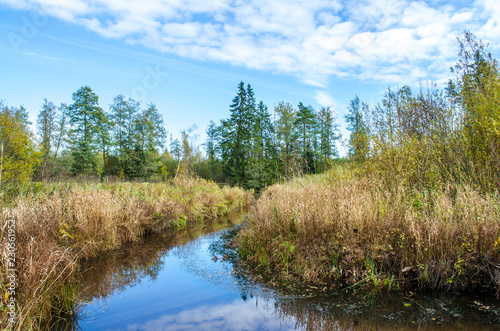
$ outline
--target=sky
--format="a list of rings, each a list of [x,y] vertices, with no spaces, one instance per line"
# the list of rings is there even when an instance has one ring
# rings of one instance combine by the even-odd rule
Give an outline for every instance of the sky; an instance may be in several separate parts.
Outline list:
[[[343,118],[350,100],[356,96],[372,105],[378,102],[388,87],[397,88],[406,85],[416,88],[423,82],[436,82],[440,88],[452,77],[449,69],[457,60],[458,47],[456,39],[467,30],[491,45],[489,49],[496,59],[500,53],[500,0],[448,1],[363,0],[359,1],[327,0],[69,0],[0,0],[0,100],[11,106],[25,105],[34,124],[45,98],[55,103],[72,103],[72,94],[82,86],[88,85],[99,97],[99,105],[108,112],[114,97],[121,94],[141,102],[142,107],[154,102],[165,120],[165,129],[176,138],[181,130],[197,125],[198,144],[204,142],[207,124],[229,117],[229,108],[240,80],[252,86],[258,101],[262,100],[272,111],[279,102],[284,101],[296,106],[300,101],[315,108],[331,107],[337,115],[343,137],[348,136]]]

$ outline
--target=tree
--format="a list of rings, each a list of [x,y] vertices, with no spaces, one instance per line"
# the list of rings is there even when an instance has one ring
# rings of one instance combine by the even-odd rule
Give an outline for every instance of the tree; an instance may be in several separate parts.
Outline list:
[[[36,150],[32,133],[28,129],[29,122],[24,108],[10,108],[6,106],[0,100],[0,142],[3,146],[1,180],[0,184],[4,185],[5,183],[24,184],[30,181],[35,167],[40,163],[40,155]]]
[[[214,161],[216,158],[218,139],[218,133],[217,127],[213,121],[211,120],[208,127],[207,128],[206,132],[207,136],[207,140],[205,144],[206,148],[207,157],[210,161]]]
[[[278,118],[275,123],[275,127],[279,149],[284,166],[283,172],[286,174],[291,171],[294,154],[294,124],[296,120],[296,113],[291,104],[283,102],[280,102],[275,108],[275,113],[277,114]]]
[[[253,126],[252,123],[254,118],[255,100],[251,86],[249,84],[245,90],[244,82],[239,82],[237,95],[233,99],[230,108],[230,116],[225,125],[227,135],[223,147],[228,150],[223,155],[224,173],[225,177],[229,179],[230,183],[237,185],[245,186],[247,181],[246,170],[249,156],[251,151],[252,139],[251,130]]]
[[[54,158],[57,158],[59,150],[61,149],[66,141],[67,136],[68,132],[68,122],[69,110],[66,104],[62,103],[58,109],[58,113],[56,117],[56,125],[54,138],[55,144],[55,149]]]
[[[174,179],[177,178],[180,169],[181,157],[181,145],[179,140],[177,137],[174,141],[171,134],[170,139],[170,155],[171,153],[172,157],[176,157],[177,161],[177,168],[175,174],[176,172]]]
[[[197,139],[197,135],[193,135],[193,133],[197,128],[196,124],[185,130],[181,130],[181,141],[182,139],[181,145],[183,162],[185,165],[185,169],[187,173],[191,172],[195,163],[196,163],[198,155],[197,150],[194,143]]]
[[[40,112],[37,119],[37,128],[39,132],[41,139],[41,143],[42,157],[45,163],[46,163],[49,156],[51,152],[54,136],[56,129],[56,108],[54,104],[50,102],[45,99]]]
[[[368,136],[368,128],[363,117],[363,111],[368,108],[367,104],[361,102],[357,95],[350,103],[348,109],[348,114],[345,115],[345,119],[347,123],[347,129],[351,132],[349,140],[349,154],[356,162],[362,162],[366,160],[368,156],[369,143]]]
[[[221,175],[220,158],[220,151],[221,131],[219,127],[211,120],[208,127],[206,131],[207,136],[207,140],[205,144],[208,162],[208,171],[210,176],[209,178],[213,180],[221,180],[220,175]]]
[[[107,177],[108,173],[107,154],[107,149],[111,144],[111,136],[110,131],[111,133],[114,123],[110,120],[109,115],[102,111],[102,112],[97,113],[96,130],[97,135],[98,139],[98,145],[101,149],[103,164],[103,169],[102,167],[101,177]]]
[[[302,102],[299,102],[297,114],[294,124],[296,128],[297,132],[297,136],[300,142],[302,153],[301,157],[303,162],[303,169],[307,172],[311,172],[313,163],[312,142],[312,136],[315,134],[313,129],[316,123],[314,111],[310,106],[308,107],[304,106]]]
[[[73,94],[73,99],[74,103],[69,107],[70,122],[71,126],[72,154],[74,159],[72,169],[73,173],[91,173],[95,171],[95,163],[93,154],[95,145],[95,128],[97,120],[96,114],[102,111],[98,105],[98,97],[88,86],[84,86]]]
[[[335,142],[338,138],[337,134],[338,126],[334,123],[335,117],[333,111],[330,107],[324,107],[319,110],[317,117],[319,136],[320,171],[324,171],[324,161],[334,157],[338,156],[338,152],[336,147]]]
[[[484,188],[492,185],[492,177],[498,178],[500,171],[500,106],[498,101],[500,97],[500,68],[498,63],[487,50],[488,45],[479,40],[470,32],[465,32],[463,39],[458,38],[459,48],[459,61],[451,70],[456,76],[455,80],[450,82],[448,92],[455,98],[455,102],[462,108],[464,145],[466,152],[467,164],[462,165],[468,171],[474,182]]]
[[[253,138],[253,147],[247,171],[247,187],[250,188],[260,189],[269,184],[276,177],[277,167],[277,162],[276,160],[278,155],[274,141],[274,129],[268,109],[268,108],[261,100],[255,111],[254,119]]]
[[[134,127],[135,120],[140,108],[140,104],[132,99],[125,100],[124,95],[119,95],[113,99],[113,103],[110,108],[111,113],[110,117],[114,124],[112,135],[112,139],[117,149],[117,154],[119,166],[119,172],[124,173],[134,148],[133,143]]]
[[[130,177],[138,177],[147,178],[157,171],[158,163],[160,156],[159,149],[163,148],[165,143],[166,133],[162,116],[154,104],[150,104],[146,109],[142,110],[140,114],[134,118],[133,133],[132,137],[133,141],[133,150],[126,173]]]
[[[164,122],[162,116],[154,104],[150,104],[147,108],[142,111],[140,115],[135,118],[135,144],[140,147],[141,150],[146,151],[157,151],[164,147],[165,141],[167,134],[164,126]]]

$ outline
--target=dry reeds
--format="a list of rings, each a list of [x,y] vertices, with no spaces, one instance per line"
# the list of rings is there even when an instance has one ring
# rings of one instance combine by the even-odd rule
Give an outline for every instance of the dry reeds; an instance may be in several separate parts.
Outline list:
[[[44,329],[43,323],[56,311],[70,312],[77,294],[71,286],[75,279],[79,259],[93,256],[104,250],[117,248],[126,242],[137,241],[147,232],[174,232],[191,225],[209,225],[232,220],[247,209],[251,200],[250,194],[236,188],[220,187],[211,182],[195,179],[179,179],[174,185],[141,183],[91,184],[63,185],[51,184],[35,193],[25,195],[14,200],[11,207],[2,209],[2,234],[1,241],[2,263],[1,280],[4,287],[9,282],[6,277],[7,261],[7,236],[5,235],[7,219],[12,218],[17,221],[16,238],[17,278],[18,284],[16,295],[18,305],[16,329]]]
[[[335,169],[328,175],[293,182],[289,185],[276,185],[269,188],[258,201],[247,225],[238,236],[241,254],[254,264],[265,268],[275,275],[287,276],[297,276],[308,282],[333,285],[369,283],[378,287],[388,287],[404,284],[424,288],[435,288],[455,287],[471,289],[475,287],[488,286],[494,288],[500,285],[500,201],[496,195],[482,195],[467,187],[446,187],[425,192],[413,191],[399,187],[389,190],[375,178],[356,178],[344,170]]]

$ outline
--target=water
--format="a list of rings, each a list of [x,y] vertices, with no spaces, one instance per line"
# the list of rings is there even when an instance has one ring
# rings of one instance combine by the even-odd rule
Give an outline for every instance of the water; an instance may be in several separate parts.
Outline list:
[[[325,293],[318,289],[284,290],[282,286],[265,281],[259,275],[240,266],[235,258],[235,251],[226,243],[227,230],[202,236],[189,242],[173,246],[154,240],[145,245],[137,245],[89,261],[84,266],[88,270],[83,273],[82,302],[78,308],[78,318],[71,327],[86,330],[296,330],[491,330],[500,329],[500,306],[494,297],[474,297],[449,294],[426,295],[400,292],[378,293],[371,292],[356,293],[341,291]],[[178,242],[179,238],[168,238],[168,242]]]

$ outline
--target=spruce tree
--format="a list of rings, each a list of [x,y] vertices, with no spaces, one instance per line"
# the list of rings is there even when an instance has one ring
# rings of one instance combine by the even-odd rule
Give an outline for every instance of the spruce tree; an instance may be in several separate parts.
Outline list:
[[[250,84],[246,90],[244,83],[240,82],[238,86],[238,92],[232,102],[230,109],[231,114],[227,122],[228,134],[227,147],[230,149],[228,154],[229,158],[226,162],[225,174],[231,183],[235,185],[245,186],[247,178],[246,173],[247,164],[251,145],[251,138],[252,108],[255,102],[252,90]],[[249,92],[251,93],[249,97]]]
[[[337,157],[338,153],[335,142],[338,138],[337,131],[339,126],[334,123],[335,118],[332,110],[328,107],[324,107],[319,110],[317,117],[319,137],[319,170],[320,172],[325,170],[325,162],[333,157]]]

